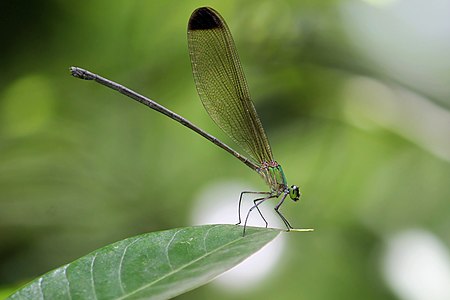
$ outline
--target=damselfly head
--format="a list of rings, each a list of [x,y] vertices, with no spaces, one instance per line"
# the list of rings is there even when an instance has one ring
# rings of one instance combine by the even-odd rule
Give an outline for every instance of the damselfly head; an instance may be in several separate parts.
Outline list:
[[[294,201],[298,201],[301,195],[300,191],[298,186],[292,185],[289,190],[289,194],[290,198]]]

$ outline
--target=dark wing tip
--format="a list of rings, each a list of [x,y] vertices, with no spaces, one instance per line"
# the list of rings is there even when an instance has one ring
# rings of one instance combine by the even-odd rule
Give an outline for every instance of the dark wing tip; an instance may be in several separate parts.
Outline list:
[[[188,30],[204,30],[218,28],[223,26],[223,22],[220,16],[214,9],[207,7],[202,7],[195,10],[192,14],[189,21]]]

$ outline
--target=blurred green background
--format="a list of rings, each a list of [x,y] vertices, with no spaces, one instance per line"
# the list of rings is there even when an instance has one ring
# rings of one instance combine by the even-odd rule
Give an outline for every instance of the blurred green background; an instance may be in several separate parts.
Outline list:
[[[402,233],[419,230],[440,246],[444,270],[450,244],[450,59],[450,1],[260,1],[19,1],[0,2],[1,59],[0,84],[0,295],[5,296],[18,286],[39,275],[112,242],[140,233],[190,225],[196,195],[213,183],[235,179],[265,190],[264,182],[248,168],[225,152],[173,121],[96,84],[71,78],[68,68],[73,65],[83,67],[126,85],[171,109],[235,147],[206,114],[195,91],[187,49],[186,28],[191,11],[200,6],[211,6],[222,14],[232,31],[256,107],[269,137],[275,157],[282,164],[290,184],[299,184],[304,194],[299,204],[286,203],[282,210],[294,226],[316,228],[315,234],[286,234],[286,246],[270,275],[250,289],[232,293],[212,283],[177,298],[187,299],[413,299],[395,283],[386,261],[394,238]],[[401,274],[441,279],[437,274],[399,268]],[[432,266],[427,260],[437,252],[430,251],[431,255],[417,256],[414,260]],[[237,204],[237,196],[228,200]]]

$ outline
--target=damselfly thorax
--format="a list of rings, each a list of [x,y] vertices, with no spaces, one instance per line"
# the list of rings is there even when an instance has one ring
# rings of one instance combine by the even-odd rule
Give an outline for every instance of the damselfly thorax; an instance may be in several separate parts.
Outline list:
[[[294,186],[288,187],[286,178],[284,174],[283,170],[280,164],[275,161],[268,162],[262,162],[261,167],[257,170],[267,184],[270,188],[273,195],[280,196],[282,193],[289,194],[292,200],[298,200],[300,196],[300,192],[298,187]]]

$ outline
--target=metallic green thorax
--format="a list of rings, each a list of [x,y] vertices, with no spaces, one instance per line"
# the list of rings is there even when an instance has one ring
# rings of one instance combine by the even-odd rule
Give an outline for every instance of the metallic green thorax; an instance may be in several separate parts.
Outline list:
[[[265,181],[270,187],[273,193],[278,195],[285,191],[287,187],[287,181],[281,166],[276,162],[269,163],[263,163],[261,167],[258,172],[262,176]]]

